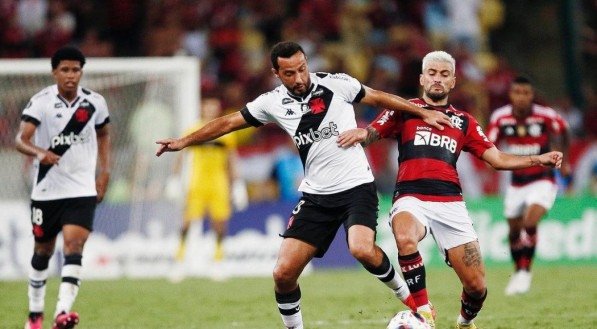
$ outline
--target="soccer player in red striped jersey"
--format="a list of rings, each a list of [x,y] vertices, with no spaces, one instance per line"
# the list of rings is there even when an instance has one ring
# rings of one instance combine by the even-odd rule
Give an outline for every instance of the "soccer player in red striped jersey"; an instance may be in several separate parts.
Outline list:
[[[414,104],[430,111],[438,111],[450,116],[452,126],[441,130],[434,128],[415,117],[386,109],[365,129],[359,128],[346,131],[338,137],[339,146],[350,147],[358,143],[366,145],[381,138],[394,138],[398,140],[399,156],[399,168],[390,219],[398,250],[398,260],[405,279],[417,306],[417,311],[426,318],[431,327],[435,328],[433,312],[429,301],[425,280],[425,267],[417,246],[419,242],[431,232],[446,261],[455,271],[463,285],[460,314],[455,328],[477,328],[473,321],[481,309],[487,294],[484,269],[478,239],[464,202],[456,168],[456,162],[462,150],[470,152],[497,169],[519,169],[534,166],[560,166],[562,159],[561,152],[551,152],[539,155],[527,156],[512,155],[499,151],[485,135],[473,116],[454,107],[448,103],[448,95],[455,85],[455,61],[451,55],[442,51],[434,51],[424,56],[420,81],[424,91],[422,98],[411,100]]]
[[[556,197],[557,189],[554,178],[554,169],[545,167],[533,167],[516,170],[512,173],[511,184],[507,188],[504,200],[504,215],[508,220],[510,249],[516,270],[505,290],[506,295],[513,295],[529,292],[531,281],[530,267],[534,256],[537,239],[537,229],[539,221],[552,207]],[[534,91],[531,81],[524,77],[518,77],[512,82],[509,93],[510,104],[495,110],[492,115],[488,130],[488,138],[509,153],[521,155],[536,155],[549,151],[553,148],[560,149],[566,156],[569,142],[568,135],[569,128],[566,121],[553,109],[533,103]],[[562,167],[562,173],[564,177],[569,177],[569,165],[565,162]]]

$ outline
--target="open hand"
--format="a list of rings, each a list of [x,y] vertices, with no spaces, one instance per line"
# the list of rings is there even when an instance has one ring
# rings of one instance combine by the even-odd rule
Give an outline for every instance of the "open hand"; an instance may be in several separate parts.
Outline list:
[[[444,130],[444,126],[454,127],[453,126],[449,116],[441,112],[432,110],[427,110],[429,111],[425,111],[426,115],[423,119],[424,122],[440,130]]]
[[[364,142],[367,137],[368,133],[366,129],[360,128],[351,129],[343,132],[338,136],[337,142],[338,146],[343,147],[341,148],[346,148],[354,146],[359,143]]]

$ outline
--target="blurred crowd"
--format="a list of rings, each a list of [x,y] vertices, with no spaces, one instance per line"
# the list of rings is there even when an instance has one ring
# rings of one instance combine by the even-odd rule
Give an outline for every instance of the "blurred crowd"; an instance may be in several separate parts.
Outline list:
[[[249,0],[243,1],[221,0],[2,0],[0,4],[0,58],[49,57],[58,47],[70,43],[78,45],[88,57],[175,56],[180,55],[195,56],[201,59],[201,95],[220,98],[226,110],[239,110],[248,101],[278,84],[271,73],[268,53],[271,46],[281,40],[299,41],[307,53],[311,71],[346,72],[371,87],[409,98],[418,96],[421,59],[430,50],[443,49],[451,53],[457,60],[457,88],[449,98],[452,103],[476,116],[481,124],[486,124],[492,110],[507,103],[507,91],[511,80],[520,73],[505,56],[497,51],[501,46],[492,33],[503,26],[508,5],[514,2],[505,0],[430,0],[420,1],[398,0]],[[573,168],[583,161],[583,156],[595,156],[595,137],[597,133],[597,100],[592,80],[583,89],[582,106],[567,96],[549,97],[540,91],[538,102],[554,107],[569,121],[573,135],[571,158]],[[271,175],[245,175],[260,178],[255,184],[257,190],[272,190],[271,197],[278,195],[275,186],[278,155],[289,156],[287,139],[278,128],[266,127],[242,136],[241,154],[248,162],[247,168],[270,168]],[[396,161],[395,147],[390,140],[373,146],[367,150],[382,191],[389,192],[393,189]],[[597,53],[597,34],[595,30],[596,2],[582,0],[583,12],[592,13],[582,24],[580,31],[582,59],[591,66]],[[471,158],[467,166],[475,169],[462,173],[479,182],[472,190],[479,194],[497,193],[499,177]],[[379,108],[358,108],[358,118],[363,125],[374,118]],[[589,160],[589,177],[595,177],[597,169]],[[256,153],[262,161],[252,166],[250,161]]]

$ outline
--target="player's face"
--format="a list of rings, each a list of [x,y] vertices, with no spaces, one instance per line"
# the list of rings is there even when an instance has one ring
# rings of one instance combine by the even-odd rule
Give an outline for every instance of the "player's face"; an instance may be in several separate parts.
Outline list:
[[[82,76],[82,69],[79,61],[73,60],[62,60],[57,67],[52,72],[57,85],[60,92],[63,93],[71,94],[77,90],[80,80]]]
[[[273,73],[278,77],[286,88],[293,94],[299,96],[304,96],[308,90],[311,84],[309,74],[306,58],[302,52],[299,51],[288,58],[278,57],[279,70],[272,69]]]
[[[451,65],[449,63],[437,61],[430,61],[427,65],[420,76],[420,83],[423,88],[425,95],[435,102],[441,101],[447,99],[449,93],[454,88],[456,79]]]
[[[511,87],[509,92],[509,96],[513,109],[515,115],[522,115],[526,113],[531,107],[534,97],[534,93],[533,89],[531,85],[527,84],[514,83]]]

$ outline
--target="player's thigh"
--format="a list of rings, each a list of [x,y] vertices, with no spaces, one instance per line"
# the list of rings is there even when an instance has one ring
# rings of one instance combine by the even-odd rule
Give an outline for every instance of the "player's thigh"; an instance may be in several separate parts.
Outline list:
[[[84,244],[93,228],[93,225],[97,200],[95,196],[91,197],[85,197],[68,199],[68,204],[62,216],[62,228],[64,244],[64,254],[82,253]]]
[[[390,226],[399,246],[404,243],[416,243],[424,238],[429,233],[429,223],[427,211],[425,209],[424,202],[414,197],[404,197],[395,201],[390,212]]]
[[[552,208],[556,198],[557,194],[557,186],[552,182],[548,180],[540,180],[525,186],[525,204],[527,208],[533,205],[543,208],[547,212]]]
[[[347,235],[347,239],[349,248],[351,252],[356,253],[369,253],[374,252],[375,248],[375,238],[376,232],[368,226],[360,225],[353,225],[348,228]]]
[[[455,271],[466,290],[471,291],[482,291],[486,288],[485,275],[485,270],[479,244],[478,241],[471,241],[464,244],[448,249],[447,254],[448,261]]]
[[[506,218],[513,218],[520,217],[523,215],[525,204],[525,192],[524,187],[513,186],[511,185],[507,187],[504,197],[504,206],[503,213]]]
[[[205,216],[206,210],[206,194],[198,189],[190,189],[187,194],[184,210],[184,221],[191,222],[189,221],[201,219]]]
[[[288,223],[287,229],[281,236],[285,238],[292,238],[300,240],[316,247],[317,252],[314,256],[320,258],[324,256],[333,240],[339,227],[342,223],[342,216],[335,211],[332,211],[317,204],[307,197],[303,196],[294,209]]]
[[[301,240],[294,238],[285,238],[282,242],[279,251],[278,257],[274,271],[274,277],[276,278],[289,280],[296,280],[305,267],[317,253],[318,249],[316,246]]]
[[[62,215],[67,204],[62,200],[53,200],[43,201],[31,200],[31,215],[32,231],[34,236],[35,242],[40,244],[39,250],[46,250],[53,249],[54,243],[50,243],[55,240],[62,227]]]
[[[227,221],[232,214],[231,201],[229,189],[219,185],[210,193],[208,201],[206,205],[207,209],[207,212],[212,220],[217,222],[220,221]]]

